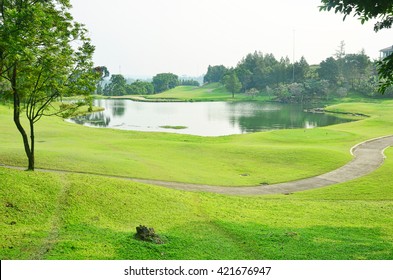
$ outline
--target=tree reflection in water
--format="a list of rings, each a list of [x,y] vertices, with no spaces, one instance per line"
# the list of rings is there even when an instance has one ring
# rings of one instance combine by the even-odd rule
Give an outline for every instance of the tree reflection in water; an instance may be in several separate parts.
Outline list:
[[[108,127],[111,121],[110,117],[105,115],[104,112],[98,112],[91,114],[82,116],[78,116],[74,118],[71,119],[71,121],[77,124],[90,126],[101,127]]]
[[[307,107],[297,104],[264,103],[256,102],[205,102],[183,103],[159,102],[153,103],[135,102],[128,100],[107,99],[109,100],[96,100],[93,105],[105,108],[103,112],[94,113],[90,115],[77,117],[69,121],[87,126],[112,128],[130,130],[164,132],[180,133],[204,136],[216,136],[245,133],[278,129],[299,128],[311,128],[346,122],[351,120],[341,119],[332,115],[308,113],[304,111]],[[184,129],[168,129],[168,127],[179,127],[177,126],[188,127]]]
[[[118,116],[120,117],[124,115],[125,113],[126,106],[125,104],[125,100],[115,100],[112,106],[112,112],[114,117]]]

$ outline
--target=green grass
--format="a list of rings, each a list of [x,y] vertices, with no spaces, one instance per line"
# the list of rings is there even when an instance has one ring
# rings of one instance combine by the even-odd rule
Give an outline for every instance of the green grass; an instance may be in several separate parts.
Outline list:
[[[3,183],[0,194],[1,234],[0,259],[29,259],[33,258],[52,259],[393,259],[393,226],[391,222],[391,215],[393,208],[393,189],[390,180],[393,169],[393,150],[387,150],[388,160],[382,168],[365,178],[331,187],[286,196],[280,195],[257,197],[231,197],[212,194],[183,192],[116,179],[110,179],[85,175],[64,175],[22,172],[0,168],[0,175]],[[142,242],[134,239],[135,227],[141,224],[152,227],[167,241],[164,245],[158,245]],[[7,203],[14,206],[7,207]]]
[[[391,182],[393,150],[387,149],[387,161],[381,168],[367,176],[344,184],[288,195],[274,195],[255,197],[240,197],[178,191],[121,180],[90,175],[35,173],[0,168],[0,259],[393,259],[393,225],[391,218],[393,207],[393,188]],[[251,185],[263,182],[272,183],[307,177],[326,172],[344,164],[350,160],[349,147],[363,140],[393,133],[393,101],[382,101],[373,104],[361,103],[332,105],[329,110],[346,111],[366,114],[372,117],[360,121],[310,130],[285,130],[214,138],[162,133],[149,133],[87,128],[64,122],[57,118],[44,118],[37,125],[37,167],[43,167],[145,178],[231,186],[236,185]],[[26,165],[21,140],[12,123],[10,108],[0,105],[0,164]],[[141,224],[152,227],[168,242],[161,246],[134,240],[135,227]],[[246,173],[251,176],[239,176]]]
[[[161,100],[169,100],[192,101],[240,101],[253,100],[266,101],[271,99],[271,97],[265,96],[259,96],[253,98],[244,94],[235,94],[235,98],[232,98],[232,94],[226,90],[224,86],[218,83],[212,83],[200,87],[186,86],[179,86],[173,89],[157,94],[143,96],[150,100],[156,99]]]

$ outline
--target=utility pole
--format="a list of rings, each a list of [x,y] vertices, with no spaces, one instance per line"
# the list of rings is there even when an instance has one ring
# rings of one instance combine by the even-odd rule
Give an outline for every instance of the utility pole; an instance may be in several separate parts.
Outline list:
[[[292,71],[293,69],[292,81],[294,84],[295,80],[295,28],[293,31],[293,57],[292,61],[293,67]]]

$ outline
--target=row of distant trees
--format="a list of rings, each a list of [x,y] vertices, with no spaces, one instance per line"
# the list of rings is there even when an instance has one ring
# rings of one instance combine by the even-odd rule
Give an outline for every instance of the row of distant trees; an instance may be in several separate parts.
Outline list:
[[[355,54],[345,54],[345,43],[341,42],[334,55],[325,59],[318,65],[310,66],[304,57],[292,64],[288,57],[277,60],[273,54],[264,54],[260,52],[251,53],[246,56],[233,68],[228,68],[222,65],[209,66],[204,77],[204,83],[222,83],[233,96],[237,93],[243,93],[253,96],[262,93],[272,95],[278,100],[284,102],[308,102],[318,100],[326,100],[332,97],[345,97],[349,91],[355,91],[367,96],[378,96],[378,78],[376,68],[376,62],[371,61],[363,50]],[[192,80],[181,80],[177,75],[170,73],[160,73],[153,77],[152,81],[145,81],[137,80],[129,84],[123,75],[111,75],[109,82],[104,83],[104,79],[98,84],[97,93],[107,96],[117,96],[137,94],[145,95],[163,92],[180,85],[199,86],[199,82]],[[387,90],[384,96],[393,95],[393,90]],[[102,78],[110,76],[107,69]]]
[[[285,102],[307,102],[317,99],[327,99],[332,96],[341,97],[346,96],[349,91],[355,91],[368,96],[380,96],[378,93],[378,78],[376,68],[376,62],[371,61],[363,50],[355,54],[345,54],[345,43],[341,42],[334,56],[327,58],[318,65],[310,66],[303,56],[298,62],[293,63],[287,58],[276,59],[273,54],[264,54],[260,52],[256,52],[249,54],[245,57],[233,68],[227,68],[223,65],[209,66],[206,74],[204,77],[204,83],[209,83],[218,82],[224,84],[227,89],[233,95],[240,92],[253,95],[263,92],[273,95],[279,100]],[[393,95],[392,91],[388,90],[385,95]]]
[[[241,84],[240,91],[245,92],[253,88],[259,89],[263,89],[268,86],[277,85],[281,83],[300,82],[304,80],[309,69],[310,68],[305,58],[303,56],[298,63],[297,61],[293,66],[288,58],[282,58],[278,61],[273,54],[264,54],[260,52],[255,52],[248,55],[239,62],[235,68],[229,68],[229,69],[222,65],[214,66],[209,66],[206,74],[204,77],[204,83],[217,82],[222,82],[225,80],[225,76],[235,75]]]
[[[147,95],[151,94],[158,93],[168,90],[180,85],[199,86],[199,82],[192,80],[184,80],[180,79],[177,75],[170,73],[160,73],[153,77],[152,81],[144,81],[138,80],[132,83],[128,83],[124,76],[120,74],[111,75],[109,82],[104,85],[104,79],[101,80],[97,88],[97,93],[102,95],[109,96],[118,96],[138,94],[141,95]]]

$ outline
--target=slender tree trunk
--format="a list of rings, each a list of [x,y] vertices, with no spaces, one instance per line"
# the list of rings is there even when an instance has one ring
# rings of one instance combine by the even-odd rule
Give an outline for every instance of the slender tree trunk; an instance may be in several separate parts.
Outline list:
[[[30,147],[27,134],[20,121],[20,99],[17,87],[16,80],[17,70],[16,65],[13,70],[13,72],[11,82],[13,93],[13,105],[14,109],[13,114],[13,119],[16,126],[22,137],[25,151],[26,155],[28,159],[28,167],[27,171],[28,170],[34,171],[34,155]],[[33,133],[33,138],[31,139],[34,139],[34,135]]]
[[[31,137],[30,146],[30,154],[28,157],[29,166],[28,164],[28,170],[34,171],[35,159],[35,137],[34,126],[34,122],[33,120],[29,120],[30,126],[30,139]]]

